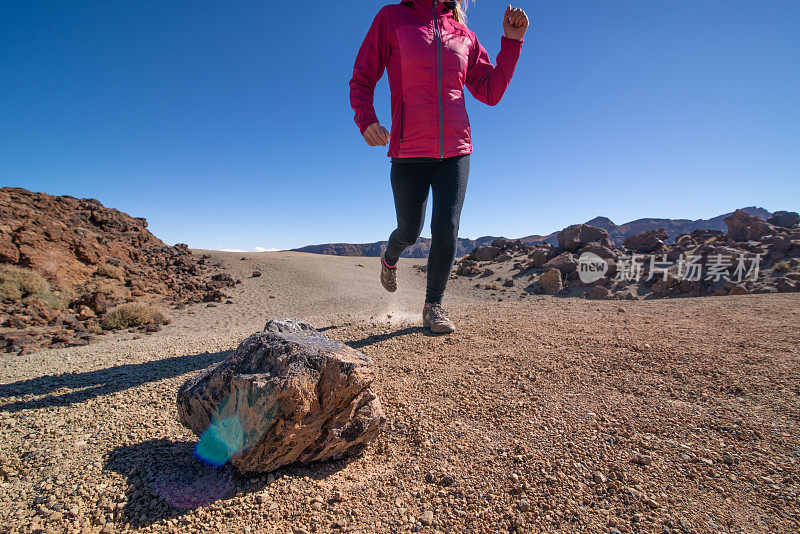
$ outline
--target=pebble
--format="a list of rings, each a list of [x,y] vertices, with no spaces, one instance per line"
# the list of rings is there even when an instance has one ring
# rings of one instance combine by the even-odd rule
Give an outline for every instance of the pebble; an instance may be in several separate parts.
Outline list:
[[[424,525],[428,526],[434,523],[434,516],[433,511],[429,510],[426,510],[422,515],[420,518],[420,522]]]

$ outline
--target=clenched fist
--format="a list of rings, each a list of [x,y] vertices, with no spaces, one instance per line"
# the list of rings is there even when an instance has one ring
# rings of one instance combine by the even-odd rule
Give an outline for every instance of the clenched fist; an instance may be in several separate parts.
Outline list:
[[[523,37],[529,25],[529,21],[525,12],[519,8],[512,8],[510,4],[509,4],[504,15],[503,24],[504,33],[507,38],[519,40]]]
[[[388,142],[390,136],[387,130],[377,122],[375,122],[368,126],[365,130],[363,135],[365,140],[369,146],[376,146],[380,145],[385,146]]]

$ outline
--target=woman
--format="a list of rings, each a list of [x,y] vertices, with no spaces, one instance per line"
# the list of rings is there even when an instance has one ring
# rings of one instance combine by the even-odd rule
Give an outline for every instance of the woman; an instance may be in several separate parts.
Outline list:
[[[355,114],[355,120],[368,146],[389,145],[387,156],[392,157],[390,175],[398,223],[381,258],[381,282],[389,292],[396,291],[396,264],[402,252],[415,243],[422,231],[429,189],[433,189],[432,240],[428,261],[426,298],[423,310],[423,324],[435,333],[451,333],[456,329],[440,305],[455,257],[457,235],[469,170],[469,155],[472,151],[469,122],[464,103],[464,85],[479,101],[495,106],[502,97],[512,77],[529,23],[525,11],[508,5],[503,18],[504,33],[495,66],[473,32],[466,27],[464,11],[466,1],[404,0],[397,4],[384,6],[375,17],[358,52],[350,84],[350,101]],[[385,69],[388,73],[391,96],[391,133],[378,122],[373,103],[374,89]]]

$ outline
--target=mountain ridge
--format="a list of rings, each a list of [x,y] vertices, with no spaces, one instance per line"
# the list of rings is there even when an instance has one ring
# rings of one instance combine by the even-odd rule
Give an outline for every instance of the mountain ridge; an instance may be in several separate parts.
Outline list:
[[[687,219],[641,218],[618,225],[606,216],[597,216],[584,223],[607,230],[612,240],[617,245],[621,245],[626,238],[641,232],[654,229],[664,228],[670,236],[670,242],[678,235],[691,232],[696,229],[726,230],[724,218],[730,216],[733,211],[707,219]],[[289,250],[293,251],[335,255],[378,257],[385,249],[387,240],[369,243],[329,243],[310,245]],[[477,247],[486,245],[504,236],[484,236],[474,239],[458,238],[457,243],[456,258],[468,254]],[[402,257],[415,258],[427,258],[430,248],[431,238],[419,238],[416,243],[403,252]],[[529,235],[518,239],[526,244],[547,242],[557,246],[557,231],[546,235]],[[772,213],[758,206],[750,206],[741,209],[752,215],[765,219]]]

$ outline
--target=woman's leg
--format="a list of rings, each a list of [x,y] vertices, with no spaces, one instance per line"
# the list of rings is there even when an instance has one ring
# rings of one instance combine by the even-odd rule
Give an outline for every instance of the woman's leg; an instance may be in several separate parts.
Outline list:
[[[405,249],[415,244],[423,229],[425,215],[431,175],[434,165],[430,163],[409,163],[391,162],[391,181],[397,217],[397,227],[390,235],[384,257],[386,262],[390,265],[395,265],[400,256]]]
[[[470,166],[470,156],[468,154],[441,160],[431,178],[433,193],[433,209],[431,225],[432,241],[428,260],[426,302],[431,303],[441,303],[446,286],[454,261],[456,250],[460,216],[465,196]]]

